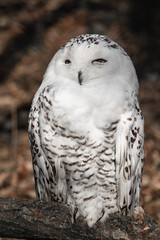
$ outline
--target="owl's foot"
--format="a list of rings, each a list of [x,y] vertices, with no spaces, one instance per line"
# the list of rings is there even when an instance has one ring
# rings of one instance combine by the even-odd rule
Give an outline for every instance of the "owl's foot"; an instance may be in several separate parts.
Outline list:
[[[73,220],[75,224],[76,222],[76,220],[78,216],[76,216],[80,214],[78,214],[78,210],[77,206],[74,210],[73,215]]]
[[[105,211],[106,210],[102,209],[102,216],[96,221],[98,222],[102,219],[105,213]]]
[[[74,206],[76,205],[70,204],[69,207],[70,207],[71,219],[72,223],[76,223],[76,220],[79,216],[79,211],[78,207]]]

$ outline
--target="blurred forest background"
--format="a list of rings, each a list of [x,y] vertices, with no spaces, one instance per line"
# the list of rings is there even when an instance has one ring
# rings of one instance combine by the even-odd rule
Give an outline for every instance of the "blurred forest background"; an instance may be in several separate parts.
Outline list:
[[[59,47],[71,38],[82,33],[95,33],[104,34],[115,41],[127,51],[134,63],[140,83],[140,91],[139,96],[140,104],[145,120],[145,165],[144,169],[143,180],[141,204],[147,213],[156,219],[160,222],[160,50],[160,30],[159,32],[160,21],[159,0],[47,0],[0,0],[0,197],[31,199],[35,199],[34,184],[31,157],[28,140],[27,125],[28,127],[28,115],[32,99],[42,80],[43,75],[50,60]]]

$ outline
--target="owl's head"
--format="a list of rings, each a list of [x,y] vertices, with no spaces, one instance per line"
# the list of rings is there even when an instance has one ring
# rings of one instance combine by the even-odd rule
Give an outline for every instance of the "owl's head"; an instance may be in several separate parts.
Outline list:
[[[44,80],[48,79],[48,81],[63,81],[70,82],[70,84],[74,84],[81,88],[85,87],[89,85],[92,86],[96,84],[101,84],[106,86],[110,84],[114,85],[118,85],[120,84],[130,88],[133,91],[137,92],[138,88],[138,83],[137,78],[134,67],[131,60],[127,54],[118,44],[111,40],[107,37],[103,35],[93,34],[83,34],[72,39],[63,46],[58,51],[54,56],[49,66],[45,76]]]

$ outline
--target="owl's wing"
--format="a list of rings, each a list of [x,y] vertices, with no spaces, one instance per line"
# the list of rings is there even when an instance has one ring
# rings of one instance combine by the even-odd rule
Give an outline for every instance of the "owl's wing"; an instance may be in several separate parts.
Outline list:
[[[35,96],[32,105],[29,115],[29,127],[28,127],[30,147],[31,149],[33,166],[35,181],[36,191],[36,195],[39,200],[44,201],[51,201],[55,200],[60,201],[65,201],[66,188],[66,184],[65,173],[63,166],[61,166],[60,161],[57,156],[54,148],[57,146],[53,146],[57,143],[53,143],[53,137],[55,134],[55,128],[53,118],[53,108],[52,104],[53,96],[53,89],[48,86]]]
[[[134,207],[138,206],[139,202],[141,185],[143,165],[144,159],[144,122],[137,102],[134,110],[128,113],[123,114],[118,125],[116,139],[116,176],[117,180],[118,200],[119,209],[123,214],[128,215],[132,215]]]

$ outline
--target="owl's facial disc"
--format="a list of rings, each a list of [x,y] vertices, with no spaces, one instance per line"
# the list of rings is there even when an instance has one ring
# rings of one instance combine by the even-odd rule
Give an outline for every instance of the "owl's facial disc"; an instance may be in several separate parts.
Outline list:
[[[82,72],[80,70],[78,73],[78,81],[80,85],[82,85],[83,77],[82,76]]]

